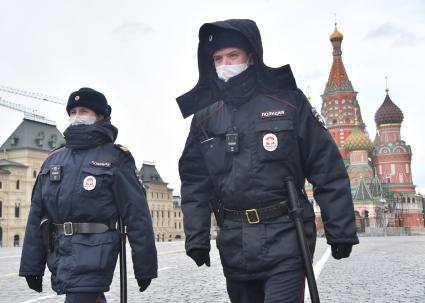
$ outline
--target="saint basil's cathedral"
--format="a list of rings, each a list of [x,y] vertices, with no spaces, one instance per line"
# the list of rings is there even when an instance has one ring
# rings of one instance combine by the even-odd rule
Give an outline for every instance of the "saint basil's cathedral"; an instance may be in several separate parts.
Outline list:
[[[357,93],[354,89],[343,64],[341,47],[343,36],[335,25],[335,29],[330,38],[333,49],[333,61],[329,77],[322,98],[322,104],[321,113],[326,122],[328,130],[334,139],[345,162],[350,181],[356,216],[357,231],[363,232],[370,228],[395,227],[424,228],[422,197],[416,193],[412,178],[411,164],[412,154],[411,147],[404,142],[401,137],[401,125],[404,119],[402,110],[390,99],[388,88],[383,102],[375,113],[375,120],[377,131],[374,141],[372,143],[363,121],[360,106],[357,100]],[[320,219],[320,209],[314,202],[315,210],[319,218],[317,223],[319,231],[323,226]],[[313,193],[311,184],[306,183],[306,190],[309,197],[313,202]]]

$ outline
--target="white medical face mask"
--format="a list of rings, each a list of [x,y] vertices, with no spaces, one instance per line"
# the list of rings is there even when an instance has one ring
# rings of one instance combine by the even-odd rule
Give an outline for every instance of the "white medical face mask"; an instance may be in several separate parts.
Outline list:
[[[96,121],[96,116],[88,115],[76,115],[74,116],[69,118],[69,121],[70,125],[74,126],[77,125],[91,125],[95,123]]]
[[[216,70],[218,77],[226,82],[231,78],[238,75],[244,71],[248,68],[248,61],[247,63],[230,65],[223,65],[216,67]]]

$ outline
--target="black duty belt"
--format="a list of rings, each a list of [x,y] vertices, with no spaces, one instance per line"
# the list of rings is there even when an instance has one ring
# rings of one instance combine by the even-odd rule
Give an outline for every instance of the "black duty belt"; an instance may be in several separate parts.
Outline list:
[[[288,207],[286,201],[283,201],[278,204],[267,207],[255,209],[237,210],[223,209],[224,213],[224,219],[243,219],[247,223],[252,224],[256,224],[264,220],[281,216],[288,214]]]
[[[109,230],[116,230],[116,224],[115,222],[108,225],[103,223],[81,223],[65,222],[62,224],[53,224],[53,228],[55,232],[62,233],[66,236],[69,236],[75,234],[92,234],[101,233],[105,232]]]

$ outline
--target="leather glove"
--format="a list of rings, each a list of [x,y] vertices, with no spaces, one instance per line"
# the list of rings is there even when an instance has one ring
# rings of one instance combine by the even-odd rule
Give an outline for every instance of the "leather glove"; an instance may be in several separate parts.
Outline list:
[[[25,276],[27,283],[30,289],[32,289],[37,292],[42,292],[42,276]]]
[[[204,264],[208,267],[210,267],[210,261],[209,250],[203,249],[194,249],[189,252],[188,253],[189,257],[190,257],[194,260],[198,267],[202,266]]]
[[[338,260],[342,258],[347,258],[349,257],[352,250],[352,248],[353,244],[341,243],[339,244],[331,244],[331,248],[332,254],[333,257]]]
[[[144,292],[148,287],[151,283],[151,279],[137,279],[138,284],[140,288],[139,289],[140,292]]]

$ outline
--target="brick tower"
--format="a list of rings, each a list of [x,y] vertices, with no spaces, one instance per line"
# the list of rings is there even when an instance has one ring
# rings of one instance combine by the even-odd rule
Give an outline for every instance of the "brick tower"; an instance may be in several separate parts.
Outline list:
[[[333,49],[333,61],[331,69],[324,93],[321,97],[323,101],[321,111],[322,116],[325,118],[328,129],[339,148],[343,159],[347,162],[349,159],[349,152],[345,146],[345,142],[352,132],[354,127],[354,115],[356,111],[362,129],[364,126],[357,98],[357,93],[353,88],[351,81],[349,79],[342,60],[342,54],[341,47],[343,36],[338,30],[335,23],[335,31],[331,34],[330,39]]]
[[[379,179],[383,184],[385,189],[396,192],[414,194],[415,192],[415,187],[412,182],[411,167],[411,162],[412,154],[411,147],[402,140],[400,132],[401,128],[401,124],[404,118],[401,109],[391,100],[387,88],[384,101],[375,114],[375,120],[377,128],[377,137],[375,140],[375,146],[374,159]]]

